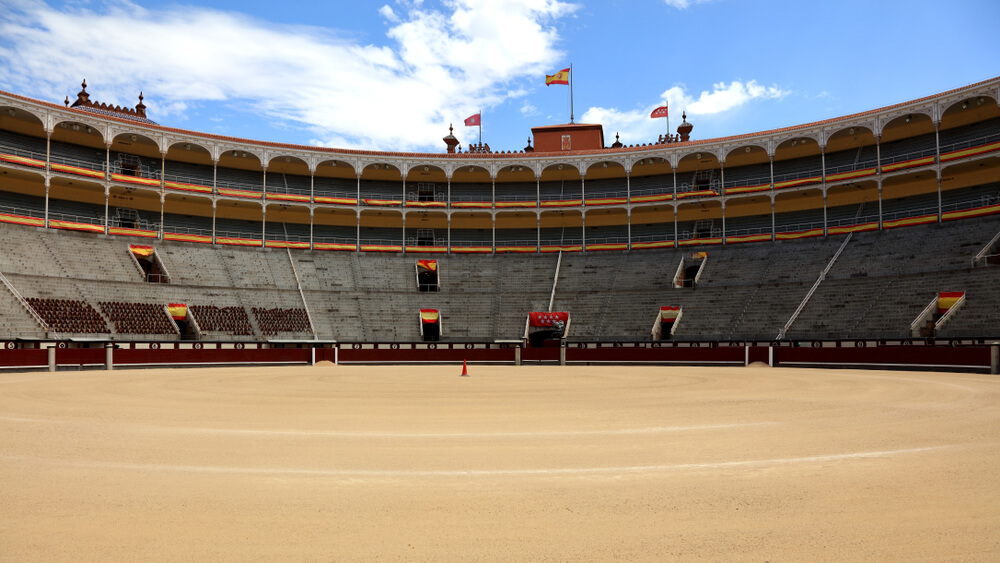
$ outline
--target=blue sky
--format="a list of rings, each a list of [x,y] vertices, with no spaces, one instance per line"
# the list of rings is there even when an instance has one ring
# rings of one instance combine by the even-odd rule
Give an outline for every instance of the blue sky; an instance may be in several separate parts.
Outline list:
[[[626,144],[648,143],[667,130],[665,121],[648,119],[649,111],[669,100],[671,130],[675,130],[685,109],[697,140],[746,133],[830,118],[914,99],[1000,75],[1000,2],[989,0],[920,1],[700,0],[567,1],[551,0],[391,0],[379,2],[211,1],[196,3],[0,0],[0,89],[56,103],[76,93],[84,77],[94,100],[133,106],[141,89],[152,119],[166,126],[268,141],[347,148],[442,152],[449,122],[464,145],[476,140],[479,130],[462,126],[463,118],[483,110],[483,139],[495,150],[523,149],[532,127],[569,122],[568,87],[544,85],[544,75],[574,64],[575,121],[603,123],[608,145],[618,131]]]

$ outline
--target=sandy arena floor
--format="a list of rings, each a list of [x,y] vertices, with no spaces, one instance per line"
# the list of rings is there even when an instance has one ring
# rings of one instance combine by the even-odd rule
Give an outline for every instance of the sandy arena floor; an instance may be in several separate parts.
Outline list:
[[[460,367],[319,367],[0,374],[0,561],[721,561],[1000,561],[1000,377],[975,375],[750,368],[471,367],[472,378],[459,378]]]

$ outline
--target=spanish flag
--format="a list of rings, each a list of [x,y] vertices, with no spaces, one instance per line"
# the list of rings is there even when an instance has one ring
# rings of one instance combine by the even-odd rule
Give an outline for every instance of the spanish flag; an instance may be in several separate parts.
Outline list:
[[[436,260],[422,259],[417,261],[418,268],[420,268],[432,271],[436,271]]]
[[[171,317],[175,320],[185,320],[187,313],[187,308],[186,304],[175,303],[171,303],[167,305],[167,309]]]
[[[546,75],[546,86],[554,84],[569,85],[570,68],[566,68],[559,71],[553,75]]]
[[[696,260],[698,260],[706,258],[708,254],[707,252],[702,251],[700,252],[695,252],[690,254],[691,259]]]
[[[964,292],[940,292],[938,300],[938,312],[943,315],[949,311],[965,294]]]
[[[661,320],[666,323],[673,323],[677,318],[679,314],[680,310],[680,306],[661,306]]]
[[[152,246],[146,245],[140,245],[130,244],[129,247],[130,251],[135,255],[139,257],[147,257],[153,254],[154,250]]]
[[[434,309],[420,309],[420,316],[422,323],[429,324],[436,324],[439,319],[439,311]]]

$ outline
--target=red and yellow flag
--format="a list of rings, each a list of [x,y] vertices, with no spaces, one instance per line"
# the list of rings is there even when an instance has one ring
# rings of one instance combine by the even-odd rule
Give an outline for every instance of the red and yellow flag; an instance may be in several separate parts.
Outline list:
[[[708,252],[702,251],[700,252],[695,252],[690,254],[691,259],[696,260],[698,260],[706,258],[708,254]]]
[[[661,318],[663,322],[672,323],[675,321],[679,314],[680,310],[680,306],[661,306]]]
[[[418,268],[420,268],[432,271],[436,271],[437,266],[436,264],[436,260],[422,259],[417,261]]]
[[[566,68],[559,71],[553,75],[546,75],[546,86],[554,84],[569,85],[570,68]]]
[[[187,308],[186,304],[175,303],[171,303],[167,305],[167,309],[171,317],[175,320],[185,320],[187,315]]]
[[[429,324],[434,324],[438,323],[439,317],[439,311],[434,309],[420,309],[420,316],[422,323]]]
[[[940,292],[938,300],[938,310],[939,314],[944,314],[953,307],[958,300],[962,298],[965,294],[964,292]]]
[[[146,245],[140,245],[130,244],[129,247],[130,251],[135,255],[141,257],[147,257],[153,254],[154,250],[152,246]]]

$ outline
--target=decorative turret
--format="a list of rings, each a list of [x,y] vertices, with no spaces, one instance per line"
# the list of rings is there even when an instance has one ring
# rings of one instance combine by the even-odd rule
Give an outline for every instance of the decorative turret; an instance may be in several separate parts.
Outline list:
[[[78,95],[77,101],[73,103],[71,107],[75,107],[79,105],[86,105],[90,103],[89,95],[86,91],[87,84],[85,78],[81,85],[82,88]]]
[[[531,137],[528,137],[527,141],[527,145],[523,150],[523,152],[527,153],[531,153],[535,151],[531,144]]]
[[[146,117],[146,107],[143,101],[143,95],[140,91],[139,98],[139,103],[133,108],[135,109],[91,101],[89,93],[86,90],[87,84],[85,79],[82,83],[82,89],[77,95],[77,100],[70,105],[68,95],[64,103],[68,106],[88,111],[95,113],[128,119],[134,121],[155,124]]]
[[[449,134],[442,139],[447,144],[447,153],[452,154],[456,153],[456,148],[459,144],[458,140],[453,134],[453,127],[451,123],[449,126]]]
[[[146,117],[146,107],[143,101],[143,94],[141,90],[138,99],[139,97],[139,103],[135,107],[136,114],[142,117]]]
[[[694,126],[686,121],[686,112],[682,112],[682,124],[678,126],[677,131],[680,136],[680,141],[685,142],[689,141],[691,132]]]
[[[619,139],[619,133],[616,132],[616,140],[611,146],[611,148],[615,149],[622,148],[623,146]]]

